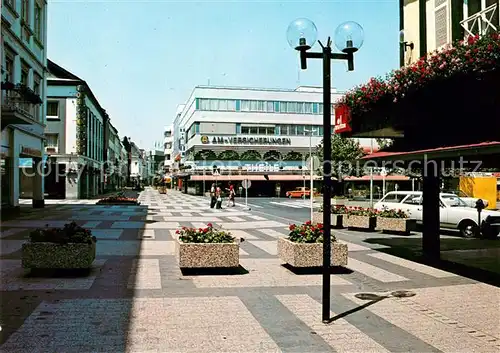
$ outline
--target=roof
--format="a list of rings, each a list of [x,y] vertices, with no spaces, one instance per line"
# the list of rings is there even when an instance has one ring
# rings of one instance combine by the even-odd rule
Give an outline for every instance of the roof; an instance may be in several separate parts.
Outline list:
[[[56,77],[47,79],[47,85],[51,86],[62,85],[82,85],[86,86],[88,92],[91,99],[96,106],[99,111],[103,114],[104,119],[107,115],[106,110],[102,107],[86,81],[73,74],[59,65],[47,58],[47,67],[50,74]]]
[[[427,158],[446,158],[467,155],[489,154],[500,153],[500,141],[491,141],[489,142],[483,142],[474,144],[453,146],[448,146],[431,149],[418,150],[414,151],[396,152],[389,152],[379,151],[379,152],[367,155],[361,158],[365,160],[370,159],[407,159],[421,157],[425,156]]]

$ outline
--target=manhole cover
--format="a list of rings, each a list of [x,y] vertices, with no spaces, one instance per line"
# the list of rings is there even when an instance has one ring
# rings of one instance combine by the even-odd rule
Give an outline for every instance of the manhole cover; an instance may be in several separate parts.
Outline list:
[[[416,293],[408,291],[401,290],[403,291],[395,291],[391,293],[391,296],[399,298],[410,297],[415,296],[416,294]]]
[[[361,300],[370,300],[368,301],[379,300],[383,298],[383,297],[380,296],[372,293],[358,293],[360,294],[356,294],[355,297]]]

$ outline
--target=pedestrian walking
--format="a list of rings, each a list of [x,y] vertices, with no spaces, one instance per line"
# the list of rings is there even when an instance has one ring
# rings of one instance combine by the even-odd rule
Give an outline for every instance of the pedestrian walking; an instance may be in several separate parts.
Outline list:
[[[210,190],[210,208],[214,208],[216,204],[217,201],[216,196],[216,188],[215,183],[213,183]]]
[[[231,184],[229,187],[228,191],[229,193],[227,207],[231,207],[230,206],[232,200],[232,207],[235,207],[235,193],[234,186]]]
[[[217,186],[216,189],[216,209],[222,209],[222,192],[221,188]]]

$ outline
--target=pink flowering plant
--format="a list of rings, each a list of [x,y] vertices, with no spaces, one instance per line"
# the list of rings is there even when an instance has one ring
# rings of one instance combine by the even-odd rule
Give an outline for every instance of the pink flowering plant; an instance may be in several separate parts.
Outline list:
[[[184,243],[231,243],[235,241],[235,239],[230,232],[223,231],[219,229],[215,229],[211,223],[208,223],[206,228],[193,228],[183,227],[175,232],[179,235],[179,240]]]
[[[390,218],[397,218],[404,219],[409,218],[409,215],[402,210],[400,209],[397,210],[393,209],[385,209],[377,213],[378,218],[379,217]]]
[[[348,215],[359,216],[374,217],[378,215],[380,213],[376,210],[371,208],[355,207],[350,207],[346,210]]]
[[[413,64],[403,67],[388,74],[386,78],[372,78],[368,83],[356,87],[347,93],[337,104],[343,104],[349,107],[353,115],[365,113],[372,109],[374,105],[382,100],[397,102],[409,94],[427,86],[432,83],[449,79],[460,75],[473,73],[480,74],[500,70],[500,35],[498,31],[482,36],[470,36],[463,40],[447,46],[443,49],[437,50]]]
[[[288,238],[291,241],[297,243],[322,243],[324,234],[323,224],[320,223],[314,224],[310,221],[308,221],[301,225],[291,224],[289,227],[290,232]],[[335,241],[335,238],[332,233],[332,241]]]

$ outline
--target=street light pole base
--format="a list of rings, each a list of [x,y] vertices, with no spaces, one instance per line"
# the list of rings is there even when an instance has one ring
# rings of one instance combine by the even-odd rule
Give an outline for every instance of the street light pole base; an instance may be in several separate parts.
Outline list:
[[[328,320],[322,320],[322,323],[326,325],[330,324],[331,323],[330,319],[326,319]]]

